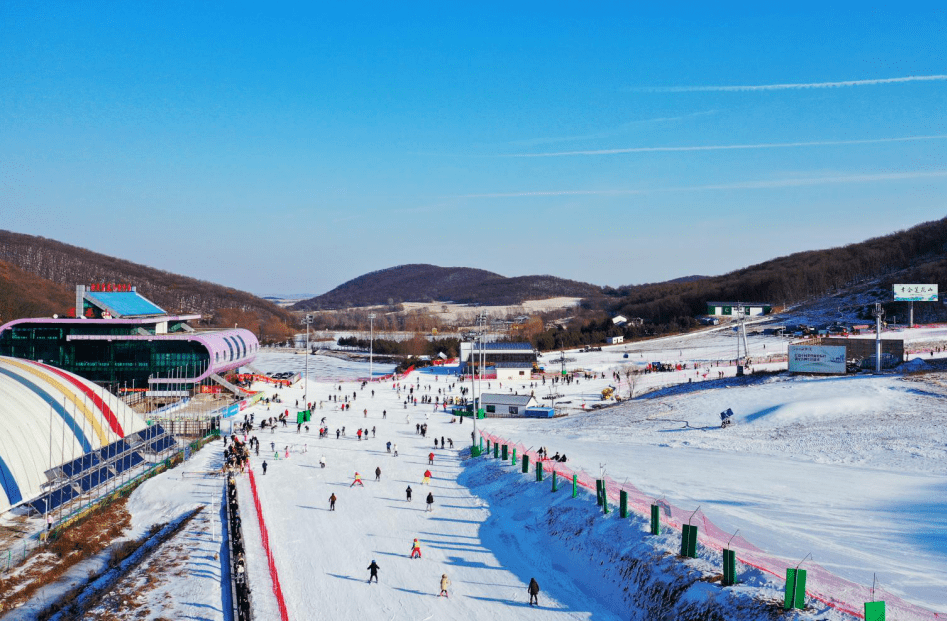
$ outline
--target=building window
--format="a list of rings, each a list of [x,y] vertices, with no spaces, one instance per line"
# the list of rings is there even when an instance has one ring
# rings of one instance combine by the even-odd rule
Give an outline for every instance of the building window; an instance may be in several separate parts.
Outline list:
[[[514,415],[518,413],[518,407],[512,406],[510,406],[509,409],[509,413]]]

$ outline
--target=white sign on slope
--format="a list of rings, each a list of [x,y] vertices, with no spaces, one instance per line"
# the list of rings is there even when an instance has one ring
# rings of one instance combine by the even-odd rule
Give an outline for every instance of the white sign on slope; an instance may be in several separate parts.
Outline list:
[[[894,301],[933,302],[938,301],[938,284],[894,284],[893,289]]]
[[[789,372],[800,373],[846,374],[846,346],[823,346],[789,345]]]

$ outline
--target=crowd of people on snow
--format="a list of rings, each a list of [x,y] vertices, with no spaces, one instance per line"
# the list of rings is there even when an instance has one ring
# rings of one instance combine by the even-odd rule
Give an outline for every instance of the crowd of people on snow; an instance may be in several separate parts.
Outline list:
[[[237,495],[236,483],[233,473],[227,476],[227,496],[229,520],[231,573],[235,586],[238,621],[250,620],[251,616],[251,592],[247,578],[246,559],[241,517]]]

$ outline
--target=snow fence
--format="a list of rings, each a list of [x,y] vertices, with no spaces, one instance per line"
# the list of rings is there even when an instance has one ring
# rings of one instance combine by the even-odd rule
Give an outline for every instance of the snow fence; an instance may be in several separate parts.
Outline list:
[[[664,499],[647,495],[630,483],[619,483],[606,475],[604,479],[606,494],[613,507],[619,506],[621,492],[626,492],[628,510],[650,519],[652,504],[660,508],[662,525],[679,530],[687,524],[698,527],[698,543],[715,550],[733,550],[739,562],[784,579],[787,569],[796,567],[799,563],[770,554],[755,546],[744,538],[724,531],[712,523],[703,512],[679,508]],[[833,608],[860,618],[864,618],[864,602],[885,600],[888,618],[904,621],[938,621],[947,619],[947,615],[940,614],[912,604],[881,588],[872,589],[838,577],[815,563],[807,562],[800,568],[807,570],[808,579],[805,594]],[[483,452],[485,457],[493,458],[492,445],[507,446],[510,456],[515,452],[518,463],[527,455],[531,464],[542,461],[544,477],[550,477],[554,471],[563,485],[571,485],[574,475],[578,485],[592,491],[597,491],[597,478],[581,469],[573,469],[560,462],[540,458],[539,454],[520,443],[511,441],[483,430],[478,430],[483,439],[491,444],[491,450]]]
[[[288,621],[288,612],[282,592],[274,558],[269,543],[268,531],[265,522],[255,480],[254,472],[251,468],[249,471],[249,480],[255,507],[258,518],[263,547],[266,555],[274,592],[280,613],[281,621]]]

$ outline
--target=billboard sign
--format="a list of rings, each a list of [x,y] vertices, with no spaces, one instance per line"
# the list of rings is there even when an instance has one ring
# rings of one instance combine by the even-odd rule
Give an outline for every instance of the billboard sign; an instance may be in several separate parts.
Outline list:
[[[934,302],[938,301],[938,284],[893,284],[894,301],[925,302]]]
[[[846,346],[825,346],[789,345],[789,372],[801,373],[846,374]]]

